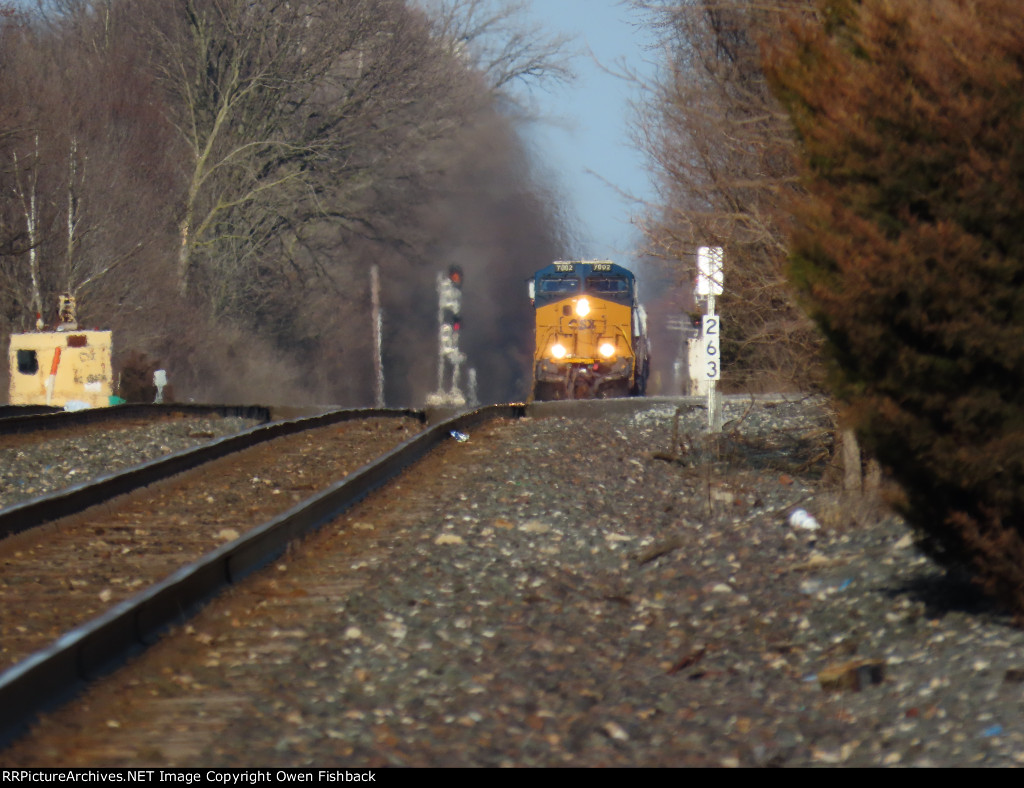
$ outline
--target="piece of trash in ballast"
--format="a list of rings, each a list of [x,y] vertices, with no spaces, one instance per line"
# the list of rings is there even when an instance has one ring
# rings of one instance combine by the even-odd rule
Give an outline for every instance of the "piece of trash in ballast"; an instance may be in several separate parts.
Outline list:
[[[799,585],[800,593],[807,595],[814,595],[823,590],[824,584],[820,579],[809,579],[807,580],[803,580]]]
[[[820,671],[817,676],[821,689],[839,691],[846,690],[859,691],[871,685],[881,684],[884,679],[886,663],[884,659],[860,659],[837,665],[830,665]]]
[[[469,435],[463,432],[455,430],[451,430],[450,434],[456,441],[461,443],[469,441]]]
[[[808,531],[816,531],[820,529],[820,525],[817,521],[810,513],[803,509],[798,508],[791,512],[788,519],[789,524],[793,527]]]

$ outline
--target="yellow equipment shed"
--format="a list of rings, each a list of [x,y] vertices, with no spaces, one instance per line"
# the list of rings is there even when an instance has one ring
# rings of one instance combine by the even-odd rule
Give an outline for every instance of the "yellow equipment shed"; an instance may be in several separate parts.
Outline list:
[[[113,384],[111,363],[112,331],[95,331],[63,330],[12,334],[9,353],[10,382],[9,403],[13,405],[40,404],[71,408],[104,407],[110,404]]]

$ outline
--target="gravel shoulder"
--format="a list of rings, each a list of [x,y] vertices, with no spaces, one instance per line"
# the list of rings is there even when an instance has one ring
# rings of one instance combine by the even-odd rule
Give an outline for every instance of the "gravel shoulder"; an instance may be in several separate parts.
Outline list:
[[[161,421],[142,421],[132,424],[82,426],[67,429],[58,434],[46,431],[0,436],[0,509],[137,465],[257,426],[257,421],[235,417],[213,418],[174,418]]]
[[[829,413],[808,400],[770,406],[729,403],[725,417],[739,420],[736,432],[712,445],[702,439],[704,411],[677,414],[669,407],[590,420],[538,418],[480,426],[466,443],[450,443],[271,566],[209,606],[192,622],[0,753],[0,766],[810,766],[1008,766],[1024,762],[1024,635],[966,585],[945,575],[916,551],[904,525],[883,510],[838,496],[828,462]],[[786,519],[795,506],[808,510],[821,526],[816,532],[793,528]]]

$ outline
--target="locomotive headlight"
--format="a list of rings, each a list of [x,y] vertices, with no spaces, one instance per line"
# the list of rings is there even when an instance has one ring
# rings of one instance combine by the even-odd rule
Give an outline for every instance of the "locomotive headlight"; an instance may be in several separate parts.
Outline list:
[[[565,357],[567,352],[565,347],[558,342],[551,347],[550,352],[552,356],[557,359],[561,359]]]
[[[604,342],[599,346],[599,351],[604,358],[610,358],[615,355],[616,349],[612,343],[608,342]]]
[[[581,298],[576,302],[575,311],[578,317],[586,317],[590,311],[590,306],[588,300],[585,298]]]

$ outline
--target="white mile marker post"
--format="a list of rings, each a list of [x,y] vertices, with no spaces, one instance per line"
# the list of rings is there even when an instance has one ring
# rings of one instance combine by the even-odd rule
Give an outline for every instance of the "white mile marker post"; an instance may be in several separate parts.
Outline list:
[[[707,312],[702,319],[702,328],[704,375],[708,382],[708,406],[709,432],[716,432],[722,428],[720,399],[716,390],[716,382],[721,378],[721,320],[715,312],[715,297],[723,293],[723,249],[719,247],[699,247],[697,256],[698,260],[698,272],[696,294],[707,298]]]

